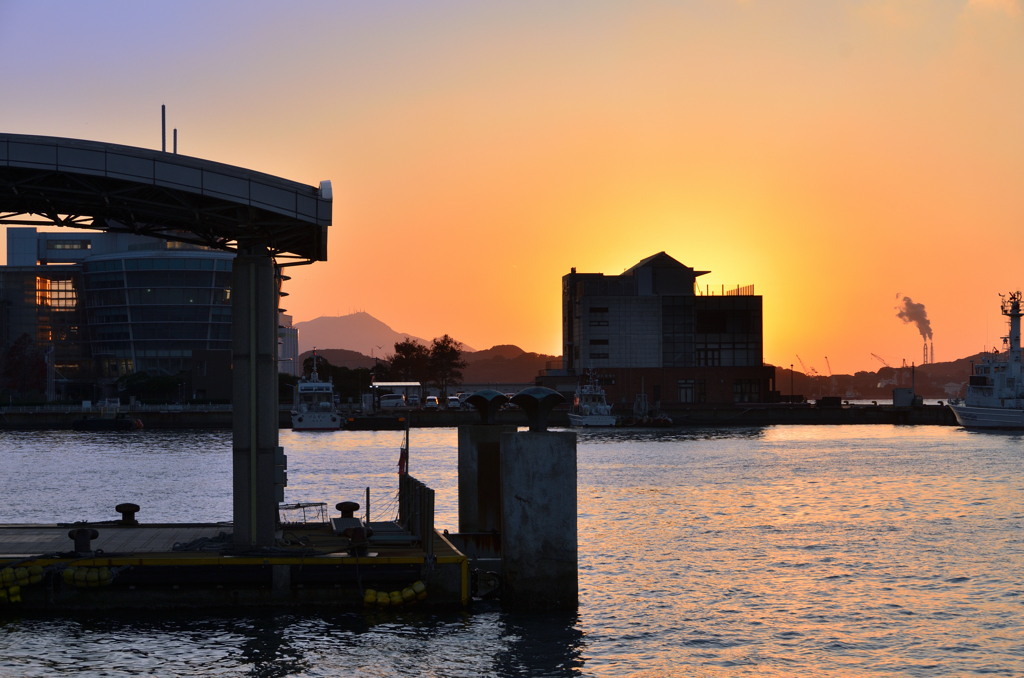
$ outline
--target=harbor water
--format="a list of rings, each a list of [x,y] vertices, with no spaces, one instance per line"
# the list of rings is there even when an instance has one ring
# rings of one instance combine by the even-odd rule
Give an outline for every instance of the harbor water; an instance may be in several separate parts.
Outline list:
[[[733,430],[581,431],[578,464],[580,608],[572,615],[514,616],[489,603],[460,610],[223,610],[47,616],[0,615],[0,676],[570,676],[847,676],[1024,675],[1024,435],[971,433],[954,427],[878,426],[779,426]],[[44,523],[115,519],[114,504],[139,503],[142,522],[225,521],[231,518],[231,440],[229,431],[152,431],[113,433],[0,432],[2,523]],[[394,516],[400,432],[281,433],[289,459],[287,501],[363,501],[370,486],[372,520]],[[457,528],[455,429],[412,430],[409,472],[436,489],[437,527]]]

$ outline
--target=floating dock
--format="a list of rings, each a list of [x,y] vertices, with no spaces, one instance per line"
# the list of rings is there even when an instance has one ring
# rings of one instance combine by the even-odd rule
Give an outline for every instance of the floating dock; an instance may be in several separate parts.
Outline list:
[[[404,527],[398,522],[370,522],[371,536],[363,537],[366,524],[357,518],[335,518],[330,521],[282,525],[274,546],[239,552],[233,548],[230,523],[207,523],[131,525],[122,521],[44,525],[0,525],[0,614],[26,610],[55,611],[124,608],[162,608],[318,605],[339,607],[429,605],[466,605],[470,597],[469,559],[433,527],[433,492],[413,479],[408,479]],[[353,527],[360,531],[353,535],[345,529]]]

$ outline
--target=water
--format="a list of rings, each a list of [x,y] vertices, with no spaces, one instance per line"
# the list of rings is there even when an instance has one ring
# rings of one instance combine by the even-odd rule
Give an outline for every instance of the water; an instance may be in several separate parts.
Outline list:
[[[1024,542],[1024,436],[975,433],[947,427],[775,427],[720,431],[582,432],[579,447],[580,608],[577,614],[545,617],[511,616],[488,604],[463,612],[391,611],[270,611],[10,617],[0,623],[0,675],[441,676],[693,675],[697,676],[1024,675]],[[0,433],[5,523],[116,519],[112,506],[126,500],[142,505],[142,521],[231,519],[229,433],[147,431],[140,434]],[[394,514],[395,471],[401,434],[395,432],[281,433],[289,458],[288,501],[361,501],[369,484],[373,519]],[[437,490],[437,526],[457,526],[454,429],[413,430],[410,471]]]

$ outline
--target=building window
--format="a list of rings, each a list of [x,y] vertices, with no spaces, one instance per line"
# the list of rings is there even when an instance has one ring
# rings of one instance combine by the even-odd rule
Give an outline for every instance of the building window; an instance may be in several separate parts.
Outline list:
[[[721,366],[721,351],[718,349],[698,349],[695,351],[696,357],[696,362],[698,366]]]
[[[608,359],[610,354],[606,353],[593,353],[588,354],[591,359]]]
[[[736,379],[734,382],[734,402],[740,403],[753,402],[760,402],[760,380],[756,379]]]
[[[605,327],[609,326],[609,321],[592,320],[588,323],[592,327]]]
[[[592,339],[588,341],[590,345],[609,345],[609,339]]]
[[[678,380],[678,401],[681,403],[694,403],[696,395],[695,388],[695,380],[692,379]]]
[[[609,313],[609,307],[590,307],[589,312],[593,314],[600,313]]]
[[[91,249],[91,240],[47,240],[47,250],[87,250]]]

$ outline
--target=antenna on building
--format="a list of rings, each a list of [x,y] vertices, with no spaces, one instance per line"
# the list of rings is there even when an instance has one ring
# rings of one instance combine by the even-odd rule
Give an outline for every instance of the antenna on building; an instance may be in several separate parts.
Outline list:
[[[161,130],[162,152],[166,152],[166,107],[162,103],[161,108]]]
[[[173,133],[173,153],[177,155],[177,130],[178,129],[174,128]]]

